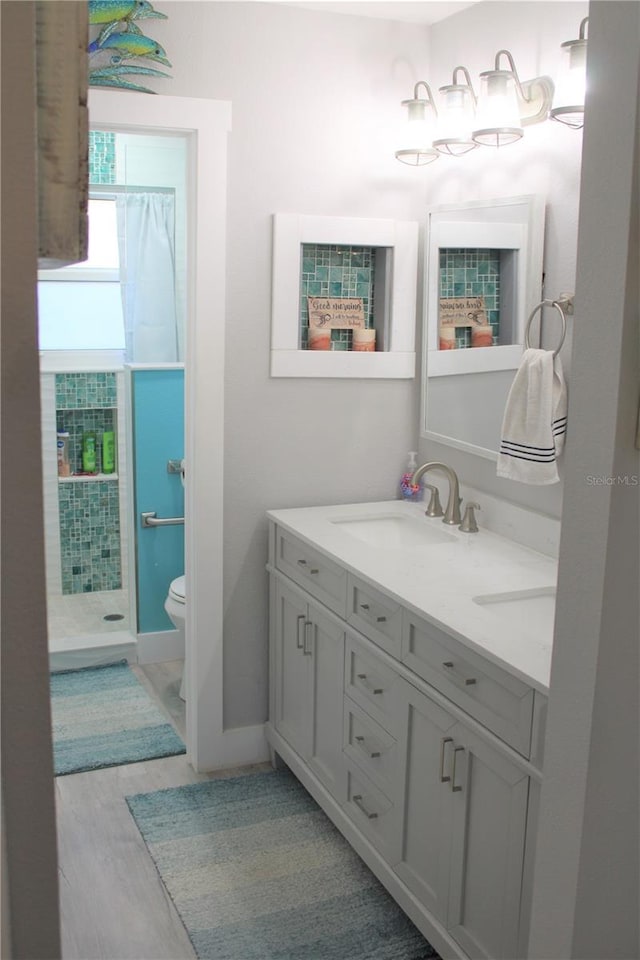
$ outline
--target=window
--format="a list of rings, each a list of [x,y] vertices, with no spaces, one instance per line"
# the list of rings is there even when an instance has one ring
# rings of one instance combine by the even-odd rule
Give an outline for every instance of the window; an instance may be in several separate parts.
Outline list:
[[[38,293],[39,345],[41,350],[123,350],[125,345],[123,317],[119,278],[119,265],[116,205],[114,195],[92,196],[89,201],[89,257],[84,262],[55,270],[39,271]]]

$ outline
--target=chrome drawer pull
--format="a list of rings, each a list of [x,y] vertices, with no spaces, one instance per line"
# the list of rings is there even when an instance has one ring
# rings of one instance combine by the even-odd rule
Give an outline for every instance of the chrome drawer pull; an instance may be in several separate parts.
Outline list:
[[[450,776],[444,776],[444,770],[445,748],[447,743],[453,742],[453,738],[447,737],[441,739],[440,760],[440,783],[448,782],[452,779]]]
[[[360,608],[365,611],[369,611],[371,606],[367,603],[362,603],[361,605],[360,603]],[[387,619],[386,616],[380,616],[376,617],[376,622],[386,622]]]
[[[352,799],[354,803],[368,819],[375,819],[379,816],[376,812],[369,812],[364,805],[362,795],[353,795]]]
[[[378,688],[374,687],[371,683],[367,682],[367,676],[364,674],[358,674],[357,677],[361,681],[363,686],[372,693],[376,695],[382,694],[385,690],[382,688]]]
[[[319,573],[319,569],[312,569],[314,568],[310,569],[309,573],[313,575]]]
[[[463,680],[465,685],[473,685],[477,683],[476,678],[460,678],[459,679]],[[454,663],[450,661],[445,661],[447,662],[443,662],[442,666],[455,672],[454,667]]]
[[[364,736],[358,735],[354,737],[358,744],[368,757],[373,758],[378,758],[382,755],[380,751],[370,751],[366,745]]]
[[[297,626],[296,641],[296,645],[298,649],[303,649],[303,643],[300,638],[300,627],[301,623],[305,621],[306,617],[305,613],[297,616]]]
[[[313,627],[312,621],[305,620],[304,629],[303,654],[311,656],[313,652],[313,647],[311,644],[311,649],[307,649],[308,627]]]
[[[456,769],[456,760],[458,752],[464,752],[465,748],[463,747],[454,748],[453,757],[453,765],[451,782],[451,786],[452,792],[458,792],[462,791],[462,785],[455,785]]]
[[[307,562],[305,559],[299,559],[297,562],[299,565],[304,566],[308,563]]]

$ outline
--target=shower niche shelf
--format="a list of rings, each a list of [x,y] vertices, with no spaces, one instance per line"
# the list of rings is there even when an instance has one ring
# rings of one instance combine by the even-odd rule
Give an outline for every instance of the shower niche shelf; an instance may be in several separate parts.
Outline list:
[[[117,473],[110,473],[108,474],[101,473],[93,475],[72,475],[68,477],[58,477],[58,482],[61,484],[85,482],[117,481],[119,478]]]

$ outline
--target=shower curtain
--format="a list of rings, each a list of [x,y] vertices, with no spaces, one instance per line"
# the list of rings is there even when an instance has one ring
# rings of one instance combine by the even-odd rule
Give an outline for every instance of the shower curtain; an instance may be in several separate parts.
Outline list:
[[[120,279],[124,316],[126,361],[136,363],[158,363],[178,361],[175,277],[175,203],[173,194],[144,191],[144,192],[118,194],[116,204],[120,261]]]

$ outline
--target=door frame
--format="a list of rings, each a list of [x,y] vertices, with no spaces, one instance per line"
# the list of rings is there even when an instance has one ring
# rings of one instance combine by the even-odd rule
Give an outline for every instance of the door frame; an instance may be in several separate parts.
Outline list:
[[[227,140],[231,125],[231,104],[224,101],[90,89],[89,98],[90,127],[130,133],[183,133],[188,138],[188,209],[198,213],[188,219],[188,280],[185,365],[185,456],[187,464],[185,487],[185,572],[187,588],[186,649],[185,672],[189,694],[186,705],[186,743],[188,760],[198,772],[253,760],[260,751],[256,728],[247,728],[249,736],[233,737],[231,745],[223,729],[223,495],[225,283]]]

